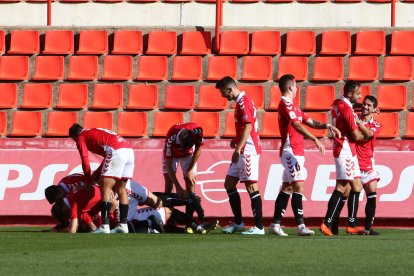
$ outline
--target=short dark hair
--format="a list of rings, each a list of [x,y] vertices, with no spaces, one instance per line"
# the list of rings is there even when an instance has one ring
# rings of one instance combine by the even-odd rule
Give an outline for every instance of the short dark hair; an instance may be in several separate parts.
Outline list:
[[[237,85],[234,79],[229,76],[225,76],[217,82],[215,87],[220,90],[226,89],[227,87],[232,86],[237,87]]]
[[[57,185],[51,185],[45,189],[45,196],[49,203],[52,204],[59,201],[63,199],[65,195],[65,190]]]
[[[295,80],[295,77],[293,75],[289,74],[284,74],[279,80],[279,88],[281,91],[282,92],[286,92],[288,88],[291,84],[289,83]]]
[[[76,123],[74,123],[69,129],[69,136],[72,138],[76,138],[80,134],[83,129],[84,128],[80,125]]]
[[[193,147],[195,144],[195,139],[193,133],[189,130],[185,129],[181,131],[180,136],[180,140],[182,144],[182,146],[186,149]]]
[[[68,208],[65,208],[66,206],[62,199],[53,205],[51,211],[52,216],[60,223],[68,221],[70,219],[70,215],[68,211]]]
[[[366,99],[372,102],[373,103],[373,107],[376,108],[378,105],[378,101],[376,97],[371,95],[368,95],[364,97],[364,102],[365,100]]]
[[[344,87],[344,91],[343,95],[345,96],[348,92],[354,92],[355,90],[356,89],[360,87],[362,85],[358,82],[354,81],[351,80],[346,82]]]

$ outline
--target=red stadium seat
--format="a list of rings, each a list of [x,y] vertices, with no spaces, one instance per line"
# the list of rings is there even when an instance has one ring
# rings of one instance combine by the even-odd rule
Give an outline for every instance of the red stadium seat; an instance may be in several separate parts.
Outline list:
[[[402,31],[393,31],[391,35],[391,47],[390,54],[393,55],[414,55],[414,31],[404,30],[400,30]]]
[[[384,112],[379,114],[375,115],[375,119],[381,123],[382,124],[382,128],[377,137],[380,138],[396,138],[400,136],[399,133],[399,114],[396,112]]]
[[[306,87],[305,98],[305,102],[304,109],[307,110],[330,110],[333,102],[335,99],[335,86],[331,85],[333,86],[308,86]]]
[[[313,81],[338,81],[343,80],[343,57],[315,57],[314,62],[314,70]]]
[[[108,54],[108,34],[106,30],[81,30],[79,33],[79,47],[76,53],[79,54],[95,55]]]
[[[203,136],[206,137],[219,137],[220,135],[220,113],[218,112],[191,112],[190,118],[190,122],[193,122],[199,124],[203,129]]]
[[[411,106],[410,110],[413,111],[414,111],[414,93],[412,93],[412,99],[411,97],[412,102],[411,100]]]
[[[98,74],[98,58],[95,56],[70,56],[69,63],[69,69],[68,73],[67,80],[81,80],[90,81],[97,80]]]
[[[323,31],[322,34],[322,41],[320,53],[322,55],[345,55],[350,54],[351,50],[351,37],[349,31]]]
[[[255,104],[256,109],[263,109],[264,107],[264,87],[260,85],[239,85],[239,87],[238,87],[240,91],[245,91],[248,96],[252,99]]]
[[[0,136],[5,136],[7,132],[7,116],[6,112],[0,112]]]
[[[403,110],[407,108],[407,87],[404,85],[379,85],[377,92],[378,106],[380,110]]]
[[[66,3],[86,3],[91,1],[89,0],[59,0],[59,2]]]
[[[332,0],[333,3],[357,3],[362,2],[362,0]]]
[[[159,81],[166,80],[168,74],[167,70],[168,62],[166,56],[140,56],[138,63],[138,69],[137,80]]]
[[[194,86],[190,85],[184,86],[186,85],[167,85],[166,89],[165,100],[164,109],[179,109],[186,110],[193,109],[195,105],[195,90]]]
[[[74,53],[74,32],[71,30],[45,30],[45,41],[44,48],[42,52],[44,54],[52,54],[65,55]]]
[[[194,81],[201,80],[202,76],[202,58],[199,56],[175,56],[173,59],[173,71],[171,79],[173,80],[188,81]]]
[[[148,34],[148,47],[146,53],[146,54],[163,55],[171,55],[176,54],[177,50],[177,37],[176,32],[170,31],[150,31]]]
[[[378,57],[374,56],[351,56],[349,59],[349,63],[348,80],[363,81],[373,81],[378,79]]]
[[[82,109],[88,106],[88,84],[72,83],[61,83],[59,89],[58,96],[58,100],[56,108],[61,109]]]
[[[113,45],[112,54],[116,54],[135,55],[142,54],[143,40],[141,31],[133,30],[114,30],[114,40]]]
[[[404,137],[407,138],[414,138],[414,112],[406,112],[406,122],[405,133]]]
[[[5,38],[4,31],[0,30],[0,54],[3,54],[5,51]]]
[[[78,122],[78,113],[76,112],[60,112],[56,111],[58,112],[49,112],[48,115],[48,119],[47,130],[45,134],[46,137],[67,137],[68,135],[68,130],[72,125],[73,124]]]
[[[160,2],[160,0],[128,0],[128,2],[135,3],[149,3]]]
[[[234,116],[234,112],[226,112],[225,115],[225,127],[223,135],[223,137],[228,138],[237,136],[236,135],[235,125]]]
[[[9,136],[21,136],[25,137],[40,136],[42,133],[42,115],[40,111],[34,111],[36,112],[28,111],[15,111],[12,116],[12,126],[10,131]]]
[[[409,56],[385,56],[384,59],[384,66],[383,81],[409,81],[413,79],[413,57]]]
[[[281,92],[278,86],[279,85],[275,85],[271,87],[270,96],[270,100],[268,108],[268,110],[277,110],[281,99]],[[296,96],[293,101],[294,104],[299,108],[300,108],[300,88],[298,85],[297,88]]]
[[[23,108],[51,108],[53,101],[52,95],[53,93],[53,89],[52,84],[40,83],[25,83],[23,90],[23,99],[22,103],[20,107]]]
[[[359,55],[380,55],[385,54],[386,49],[385,38],[385,31],[360,31],[356,33],[356,46],[354,54]]]
[[[237,58],[234,56],[210,56],[208,59],[208,67],[207,80],[219,80],[225,76],[229,76],[233,78],[233,79],[237,79]]]
[[[64,56],[36,56],[34,74],[32,78],[34,80],[45,80],[54,81],[63,80],[64,74]]]
[[[179,123],[183,123],[184,121],[184,114],[181,112],[155,112],[154,115],[154,126],[152,136],[159,137],[165,137],[168,131],[172,125]]]
[[[265,3],[289,3],[293,2],[293,0],[264,0]]]
[[[102,3],[120,3],[124,1],[122,0],[93,0],[93,2]]]
[[[285,55],[310,55],[315,54],[315,33],[312,31],[288,31],[286,34],[286,46]]]
[[[17,81],[28,80],[29,72],[29,60],[27,56],[0,56],[0,80],[15,80]]]
[[[290,74],[294,75],[296,80],[299,81],[303,81],[308,79],[308,59],[305,57],[299,57],[281,56],[279,58],[278,79],[282,76],[286,74]]]
[[[329,1],[327,0],[298,0],[299,3],[323,3]]]
[[[256,3],[260,1],[258,0],[229,0],[229,2],[234,3]]]
[[[251,38],[251,44],[250,55],[275,55],[280,54],[281,50],[280,49],[280,32],[276,31],[256,31],[252,33]]]
[[[132,79],[132,56],[120,55],[106,55],[104,58],[104,63],[103,74],[101,78],[102,80],[121,81],[126,81]]]
[[[12,30],[11,33],[10,44],[10,48],[7,54],[16,54],[31,55],[39,53],[39,35],[38,31],[34,30]]]
[[[220,45],[219,54],[230,55],[244,55],[248,53],[249,51],[249,35],[247,31],[222,31],[220,34]]]
[[[312,119],[323,123],[327,123],[328,121],[328,114],[325,112],[309,112],[305,114]],[[328,130],[326,129],[314,129],[309,127],[305,125],[305,126],[314,136],[319,138],[328,136]]]
[[[272,58],[269,56],[244,56],[243,59],[243,68],[242,75],[241,79],[248,81],[266,81],[272,79]]]
[[[180,53],[182,55],[206,55],[211,53],[212,44],[211,33],[202,31],[189,31],[182,33],[182,47]]]
[[[262,124],[260,133],[260,137],[267,138],[280,138],[281,136],[279,128],[278,116],[278,112],[263,112],[262,115]]]
[[[7,108],[8,109],[16,108],[17,106],[17,84],[15,83],[0,83],[0,108],[3,109]]]
[[[113,114],[110,112],[98,112],[86,111],[84,114],[84,128],[102,128],[106,129],[111,130],[113,129],[112,124],[113,126]]]
[[[185,3],[192,2],[192,0],[162,0],[162,2],[169,3]]]
[[[117,133],[124,137],[142,137],[147,136],[147,112],[118,112],[118,124]]]
[[[129,90],[128,103],[125,109],[158,109],[158,85],[134,84],[129,85]]]
[[[93,109],[118,109],[122,107],[123,103],[123,84],[106,84],[98,83],[94,85],[94,92],[93,101],[91,107]]]
[[[214,85],[202,85],[204,86],[200,86],[198,96],[198,102],[197,109],[200,110],[222,110],[227,109],[228,105],[228,102],[226,98],[222,97],[220,91],[216,89]]]

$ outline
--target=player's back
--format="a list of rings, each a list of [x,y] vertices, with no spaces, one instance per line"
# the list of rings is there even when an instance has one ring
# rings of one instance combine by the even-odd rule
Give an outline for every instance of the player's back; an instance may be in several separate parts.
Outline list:
[[[97,154],[103,155],[107,148],[107,147],[111,147],[112,149],[131,148],[129,144],[123,137],[112,131],[106,129],[100,128],[93,128],[89,129],[84,129],[80,134],[77,141],[83,141],[86,143],[88,150]]]

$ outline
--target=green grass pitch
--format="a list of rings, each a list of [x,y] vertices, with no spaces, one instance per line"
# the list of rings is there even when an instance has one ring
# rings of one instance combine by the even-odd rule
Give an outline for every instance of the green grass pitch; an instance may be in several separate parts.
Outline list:
[[[0,227],[0,275],[181,275],[345,275],[414,275],[414,230],[379,229],[381,236],[346,236],[341,228],[341,236],[332,238],[324,236],[317,231],[314,237],[299,237],[295,235],[295,229],[287,229],[288,237],[280,237],[267,234],[263,236],[243,236],[239,234],[225,235],[216,230],[208,235],[160,234],[147,235],[143,234],[116,234],[110,235],[47,233],[41,232],[42,227]]]

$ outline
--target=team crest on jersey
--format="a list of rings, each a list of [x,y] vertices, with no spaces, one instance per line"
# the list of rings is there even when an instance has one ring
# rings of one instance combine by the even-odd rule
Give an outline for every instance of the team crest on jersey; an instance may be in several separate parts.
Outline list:
[[[290,111],[292,112],[289,112],[289,115],[291,119],[293,119],[297,118],[296,113],[294,111]]]
[[[244,114],[243,116],[243,120],[247,120],[249,118],[247,114]]]

